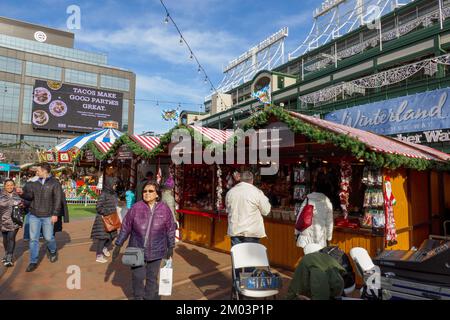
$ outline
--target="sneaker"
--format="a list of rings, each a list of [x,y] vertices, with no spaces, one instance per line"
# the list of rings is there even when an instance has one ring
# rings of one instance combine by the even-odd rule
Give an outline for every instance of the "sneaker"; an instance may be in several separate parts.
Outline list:
[[[14,265],[15,264],[11,261],[6,261],[2,264],[6,267],[13,267]]]
[[[97,255],[96,262],[103,263],[107,263],[108,261],[104,256],[103,254],[99,254],[101,255]]]
[[[27,268],[26,271],[27,272],[32,272],[37,269],[37,265],[38,267],[37,263],[30,263]]]
[[[106,257],[110,257],[111,255],[110,251],[105,247],[104,247],[102,251],[104,256]]]
[[[1,259],[1,263],[3,263],[3,264],[7,261],[6,256]]]
[[[57,250],[56,252],[52,254],[51,252],[49,258],[49,259],[51,263],[53,263],[57,261],[58,259],[58,255]]]

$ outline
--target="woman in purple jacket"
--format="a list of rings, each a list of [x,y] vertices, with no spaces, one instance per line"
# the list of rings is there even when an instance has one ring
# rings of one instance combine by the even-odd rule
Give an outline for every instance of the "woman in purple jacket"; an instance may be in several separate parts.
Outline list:
[[[169,259],[173,254],[173,249],[175,245],[175,234],[176,226],[171,211],[167,205],[158,201],[159,197],[159,190],[157,184],[153,182],[148,182],[143,187],[142,196],[143,200],[136,203],[126,215],[123,221],[119,236],[115,242],[116,246],[113,253],[113,260],[116,259],[124,242],[130,237],[128,246],[144,248],[145,265],[140,267],[132,267],[132,284],[135,300],[159,300],[157,280],[160,268],[162,258]],[[146,249],[144,247],[145,235],[149,222],[150,227]]]

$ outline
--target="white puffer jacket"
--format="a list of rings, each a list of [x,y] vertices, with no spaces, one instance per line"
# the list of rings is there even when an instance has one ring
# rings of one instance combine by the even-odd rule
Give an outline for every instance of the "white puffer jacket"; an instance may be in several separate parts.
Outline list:
[[[297,242],[297,246],[303,248],[308,244],[313,243],[321,245],[323,247],[327,247],[327,241],[332,240],[333,228],[333,211],[332,204],[328,197],[322,193],[313,192],[307,196],[309,200],[309,204],[314,206],[312,225],[302,232],[295,230],[295,235],[298,235]],[[306,204],[306,198],[301,207],[299,212],[301,212]],[[300,214],[298,214],[297,219],[298,219]]]

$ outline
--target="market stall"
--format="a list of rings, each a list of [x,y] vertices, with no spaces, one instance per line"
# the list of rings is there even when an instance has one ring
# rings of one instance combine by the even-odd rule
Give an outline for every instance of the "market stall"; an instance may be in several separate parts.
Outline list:
[[[245,127],[258,129],[278,126],[286,130],[279,140],[280,146],[279,171],[275,176],[263,176],[258,174],[260,168],[267,165],[260,161],[256,164],[245,163],[244,168],[256,174],[255,184],[266,192],[272,204],[272,212],[265,220],[267,238],[261,242],[267,247],[271,264],[293,269],[303,254],[301,249],[296,246],[294,238],[295,214],[304,198],[319,179],[327,182],[329,187],[328,193],[334,208],[334,230],[332,242],[347,252],[355,246],[364,247],[373,256],[383,249],[408,249],[413,246],[417,246],[432,233],[441,233],[440,224],[450,203],[449,164],[450,156],[431,148],[403,142],[360,130],[276,108],[270,108],[251,118]],[[181,181],[182,188],[179,212],[183,214],[183,240],[218,250],[230,251],[230,240],[227,236],[227,217],[223,207],[224,196],[231,185],[230,174],[239,167],[235,165],[185,165],[177,171],[177,179]],[[289,131],[293,136],[293,141],[289,140]]]

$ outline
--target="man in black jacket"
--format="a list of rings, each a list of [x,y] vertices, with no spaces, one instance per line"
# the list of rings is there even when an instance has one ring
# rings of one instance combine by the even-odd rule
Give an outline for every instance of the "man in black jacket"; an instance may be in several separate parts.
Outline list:
[[[47,256],[52,263],[57,261],[57,248],[53,230],[53,226],[58,220],[60,214],[62,201],[62,189],[60,184],[51,174],[51,166],[47,163],[42,163],[38,165],[37,173],[39,180],[28,185],[23,191],[19,189],[18,192],[23,199],[31,201],[29,218],[30,228],[30,263],[26,270],[28,272],[34,271],[37,267],[39,256],[39,236],[42,227],[43,234],[47,244]]]

